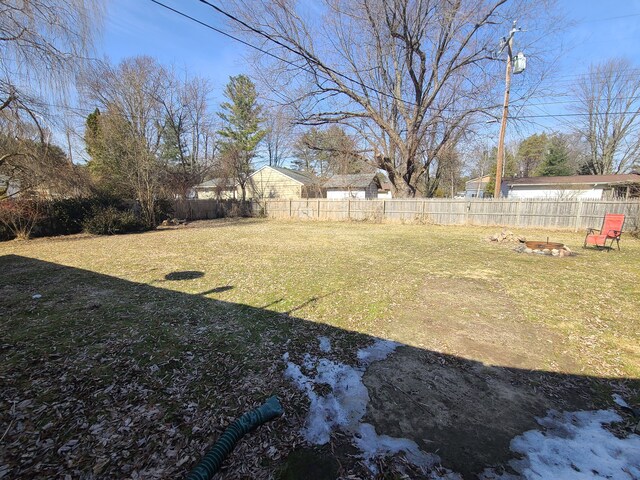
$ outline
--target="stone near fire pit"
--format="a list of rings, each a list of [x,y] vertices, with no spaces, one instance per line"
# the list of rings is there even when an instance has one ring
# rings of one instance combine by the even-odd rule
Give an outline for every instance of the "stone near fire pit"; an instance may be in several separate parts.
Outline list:
[[[547,256],[562,257],[572,256],[577,255],[569,249],[570,248],[561,244],[547,244],[547,242],[526,242],[530,245],[525,244],[517,246],[514,250],[519,253],[534,254]],[[541,248],[548,245],[554,248]],[[538,248],[531,248],[530,244]]]
[[[492,235],[487,238],[488,241],[501,243],[505,242],[509,243],[524,243],[526,240],[526,238],[515,234],[511,231],[506,229],[501,232],[497,234]]]

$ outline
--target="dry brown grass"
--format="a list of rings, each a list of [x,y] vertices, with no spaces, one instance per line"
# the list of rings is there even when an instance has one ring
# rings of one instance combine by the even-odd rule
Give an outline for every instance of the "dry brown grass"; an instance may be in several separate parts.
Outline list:
[[[3,333],[0,374],[5,382],[1,431],[18,456],[29,442],[25,432],[41,431],[48,421],[61,428],[65,421],[51,417],[51,406],[67,396],[59,410],[80,423],[55,436],[56,450],[101,421],[107,439],[113,437],[119,451],[138,450],[138,454],[114,455],[112,445],[77,447],[47,453],[50,463],[65,458],[66,471],[76,475],[97,467],[96,476],[141,472],[150,478],[182,475],[227,420],[263,399],[270,392],[280,392],[291,413],[268,443],[268,433],[258,433],[230,460],[238,479],[249,471],[254,478],[268,477],[286,452],[294,447],[304,402],[282,380],[281,353],[309,351],[319,331],[344,340],[335,353],[348,359],[366,338],[355,333],[396,340],[405,344],[508,367],[522,367],[600,377],[638,379],[640,375],[640,241],[623,236],[621,252],[581,250],[582,233],[517,230],[528,238],[561,241],[576,251],[578,257],[556,258],[517,254],[510,246],[491,244],[484,239],[499,228],[450,227],[353,223],[302,223],[246,220],[220,221],[141,234],[106,237],[80,236],[0,243],[0,323]],[[136,430],[136,416],[152,415],[156,406],[162,413],[154,420],[164,428]],[[166,433],[176,421],[205,430]],[[199,272],[184,279],[167,280],[166,275],[184,271]],[[60,377],[77,378],[66,391]],[[98,411],[110,398],[114,402],[101,417]],[[21,475],[34,475],[35,458]],[[15,432],[15,418],[22,418],[23,432]],[[139,438],[147,438],[148,447],[134,445]],[[108,388],[113,384],[120,389],[116,399]],[[474,348],[458,340],[465,334]],[[134,418],[131,427],[122,426],[127,418]],[[256,461],[245,463],[249,450]],[[488,348],[509,353],[498,356]],[[53,476],[61,470],[42,470]],[[489,326],[496,330],[487,341]],[[163,448],[159,459],[153,448]]]

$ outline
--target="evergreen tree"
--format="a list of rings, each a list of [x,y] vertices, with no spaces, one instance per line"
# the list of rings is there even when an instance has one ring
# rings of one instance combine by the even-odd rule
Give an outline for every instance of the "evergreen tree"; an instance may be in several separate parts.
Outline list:
[[[257,146],[267,132],[259,126],[264,121],[261,117],[262,109],[257,102],[257,94],[254,83],[245,75],[232,76],[225,89],[225,96],[229,101],[221,104],[222,111],[217,113],[224,123],[223,128],[218,132],[223,139],[221,143],[221,152],[225,169],[228,175],[238,182],[242,191],[242,200],[246,200],[246,185],[252,170],[252,159],[254,158]]]
[[[507,150],[505,150],[505,156],[503,164],[504,166],[504,177],[512,177],[516,175],[517,171],[517,165],[516,160],[513,154]],[[498,162],[494,161],[488,174],[490,175],[490,179],[485,189],[484,197],[492,197],[494,194],[497,165]],[[497,155],[497,147],[492,149],[491,157],[495,159]]]
[[[533,175],[543,160],[549,144],[549,139],[545,133],[540,134],[534,134],[526,138],[520,142],[517,153],[518,169],[521,176],[526,177]]]
[[[573,174],[572,168],[569,163],[569,155],[566,143],[563,138],[559,136],[556,136],[551,139],[548,150],[538,170],[539,176],[565,176]]]

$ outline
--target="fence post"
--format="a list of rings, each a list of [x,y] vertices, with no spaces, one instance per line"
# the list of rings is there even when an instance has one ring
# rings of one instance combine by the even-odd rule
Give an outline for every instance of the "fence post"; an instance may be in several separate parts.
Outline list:
[[[471,200],[467,201],[465,207],[465,211],[464,224],[467,225],[469,224],[469,214],[471,207]]]
[[[519,226],[520,224],[521,203],[521,201],[519,198],[516,205],[516,226]]]
[[[385,220],[386,220],[386,200],[383,199],[382,206],[383,206],[382,219]]]
[[[582,212],[582,201],[580,200],[578,200],[577,214],[576,217],[576,223],[574,231],[578,231],[581,222]]]
[[[421,218],[422,223],[426,222],[425,221],[425,211],[426,201],[424,200],[422,200]]]
[[[290,199],[289,202],[289,218],[292,218],[292,199]]]
[[[320,199],[318,199],[317,202],[317,217],[320,218]]]
[[[347,219],[348,220],[350,220],[351,216],[350,217],[351,207],[351,202],[350,198],[346,199],[348,200]]]

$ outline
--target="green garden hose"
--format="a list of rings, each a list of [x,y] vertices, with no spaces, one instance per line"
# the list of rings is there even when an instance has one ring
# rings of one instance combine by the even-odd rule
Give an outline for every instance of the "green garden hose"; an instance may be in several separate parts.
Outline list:
[[[283,409],[277,397],[273,396],[267,400],[264,404],[259,407],[244,414],[229,426],[206,454],[201,461],[190,473],[187,477],[187,480],[210,480],[219,469],[227,455],[231,452],[241,437],[264,423],[277,417],[284,413]]]

